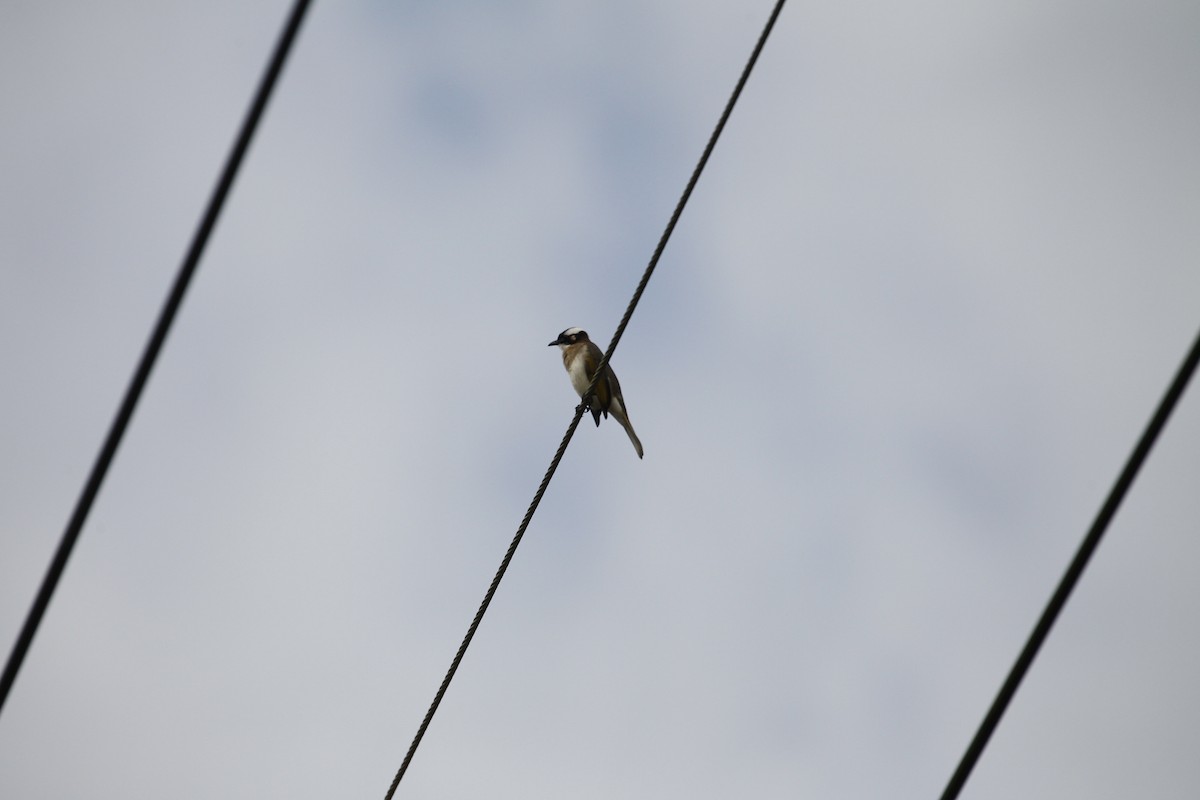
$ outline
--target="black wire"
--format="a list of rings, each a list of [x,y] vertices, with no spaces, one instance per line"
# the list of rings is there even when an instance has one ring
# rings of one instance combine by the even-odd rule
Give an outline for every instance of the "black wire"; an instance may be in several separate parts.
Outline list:
[[[309,0],[297,0],[294,4],[201,220],[197,228],[141,358],[87,480],[0,678],[0,710],[5,702],[93,504],[126,430],[216,222],[309,6]]]
[[[466,652],[525,532],[578,426],[586,407],[586,402],[576,406],[574,416],[497,571],[437,692],[419,727],[385,796],[385,800],[391,800],[410,763]],[[777,0],[733,91],[647,266],[627,308],[584,396],[591,394],[604,366],[613,354],[679,219],[756,62],[786,0]]]
[[[941,796],[941,800],[954,800],[960,792],[1062,609],[1161,432],[1186,388],[1200,360],[1200,335],[1198,335],[1101,508],[978,729]]]
[[[708,141],[704,150],[655,250],[643,276],[604,356],[597,368],[587,393],[591,392],[614,351],[649,280],[714,148],[783,7],[785,0],[777,0],[731,95]]]

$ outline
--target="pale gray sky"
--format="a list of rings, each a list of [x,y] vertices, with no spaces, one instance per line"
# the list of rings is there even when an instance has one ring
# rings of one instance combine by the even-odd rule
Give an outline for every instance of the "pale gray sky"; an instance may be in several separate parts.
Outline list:
[[[647,456],[640,463],[616,424],[581,427],[398,796],[428,798],[936,798],[1199,325],[1200,9],[1191,1],[790,4],[613,360]],[[574,324],[607,343],[771,4],[674,2],[316,3],[163,356],[0,722],[0,796],[11,798],[382,797],[570,417],[575,399],[550,338]],[[287,10],[288,3],[8,3],[0,13],[0,359],[5,376],[0,432],[0,644],[10,647],[124,388]],[[1193,798],[1200,781],[1199,584],[1200,412],[1195,388],[1184,400],[963,795],[969,797]]]

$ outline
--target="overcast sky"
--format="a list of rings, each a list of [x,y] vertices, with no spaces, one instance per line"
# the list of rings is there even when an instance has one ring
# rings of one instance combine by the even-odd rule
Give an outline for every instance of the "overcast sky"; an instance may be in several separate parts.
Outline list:
[[[417,798],[935,798],[940,792],[1200,324],[1200,7],[1194,2],[871,2],[788,5],[614,358],[645,461],[612,420],[580,429],[397,796]],[[575,324],[606,345],[771,7],[764,2],[379,2],[315,3],[179,318],[0,721],[0,796],[7,798],[381,798],[570,419],[576,400],[550,339]],[[9,2],[0,9],[0,398],[0,643],[8,652],[56,545],[288,10],[288,3]],[[1200,580],[1200,389],[1184,399],[963,794],[967,797],[1194,798],[1200,783]]]

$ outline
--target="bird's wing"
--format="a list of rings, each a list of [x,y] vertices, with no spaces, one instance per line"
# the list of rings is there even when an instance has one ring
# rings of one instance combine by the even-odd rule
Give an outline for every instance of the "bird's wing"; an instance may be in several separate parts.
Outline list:
[[[596,383],[594,390],[594,399],[592,405],[593,415],[598,426],[600,413],[603,413],[607,418],[612,396],[611,386],[606,376],[611,374],[611,370],[606,370],[607,375]],[[584,362],[589,380],[595,375],[597,367],[603,358],[603,352],[594,343],[589,341],[584,356]]]
[[[611,367],[606,370],[605,382],[608,400],[606,407],[611,408],[615,400],[623,404],[623,394],[618,380],[614,372]]]
[[[595,373],[598,360],[594,353],[595,347],[589,341],[575,357],[582,363],[584,375],[589,383]],[[582,399],[586,406],[593,416],[595,424],[599,426],[601,407],[594,389],[593,394]],[[583,392],[586,386],[577,387],[577,391]]]

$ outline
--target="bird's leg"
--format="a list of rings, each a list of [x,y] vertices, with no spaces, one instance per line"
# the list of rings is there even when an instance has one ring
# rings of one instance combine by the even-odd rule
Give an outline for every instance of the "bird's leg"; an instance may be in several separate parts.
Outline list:
[[[581,411],[585,413],[589,412],[593,415],[596,425],[599,426],[600,408],[599,401],[595,392],[582,399],[580,404],[576,408],[577,412]]]

